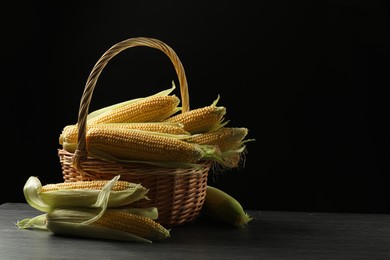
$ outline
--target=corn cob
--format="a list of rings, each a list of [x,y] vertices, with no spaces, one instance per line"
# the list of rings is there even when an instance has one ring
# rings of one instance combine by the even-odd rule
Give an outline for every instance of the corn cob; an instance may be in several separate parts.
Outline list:
[[[183,135],[189,135],[189,133],[183,129],[183,126],[177,123],[157,122],[146,122],[144,123],[117,123],[97,124],[87,125],[87,130],[94,128],[112,128],[135,129],[156,132],[163,133]],[[63,129],[60,135],[59,139],[59,143],[65,147],[68,152],[73,152],[77,142],[78,134],[78,125],[66,125]]]
[[[180,99],[174,95],[170,95],[166,96],[152,96],[139,100],[135,102],[131,102],[122,106],[118,106],[111,109],[93,117],[89,117],[87,121],[88,124],[113,123],[138,122],[153,122],[161,121],[177,112],[179,110],[178,105],[180,103]]]
[[[224,127],[218,129],[214,131],[193,135],[188,141],[193,143],[204,144],[217,145],[222,153],[225,151],[239,148],[242,144],[242,142],[248,133],[248,129],[243,127]]]
[[[246,213],[243,208],[241,204],[235,198],[223,191],[215,187],[207,186],[206,189],[206,196],[204,204],[202,210],[202,215],[207,218],[211,220],[229,224],[242,228],[244,228],[253,218]]]
[[[191,110],[178,114],[172,116],[164,120],[166,122],[170,122],[179,123],[183,124],[184,129],[192,134],[196,134],[215,130],[223,126],[222,122],[226,113],[226,108],[222,106],[216,106],[219,98],[214,101],[212,105],[207,106]]]
[[[141,199],[147,198],[148,189],[140,184],[131,183],[126,181],[118,181],[119,176],[115,176],[112,180],[102,180],[88,181],[70,182],[42,185],[40,181],[37,177],[31,176],[27,181],[23,189],[24,194],[27,201],[32,207],[44,212],[50,212],[53,208],[70,206],[85,207],[91,207],[96,201],[99,195],[103,190],[110,194],[108,201],[108,207],[114,207],[125,206]]]
[[[205,152],[196,145],[192,144],[179,139],[173,135],[155,134],[145,131],[129,129],[121,129],[117,128],[103,129],[95,128],[88,131],[86,141],[88,153],[96,157],[102,157],[108,159],[113,158],[121,160],[159,161],[166,161],[190,163],[196,162],[203,158]]]
[[[95,231],[101,229],[101,233],[80,232],[80,225],[96,216],[96,211],[90,209],[80,208],[76,209],[70,208],[58,208],[46,214],[47,225],[46,225],[47,229],[57,234],[100,237],[101,238],[107,238],[108,234],[110,234],[109,230],[122,232],[136,236],[150,241],[159,240],[170,237],[170,231],[157,222],[149,218],[143,216],[132,214],[124,210],[112,209],[108,209],[99,217],[84,226],[88,229],[88,226],[96,227]],[[64,229],[63,223],[69,223]]]
[[[169,89],[164,90],[154,94],[146,97],[138,98],[133,99],[107,106],[94,111],[88,114],[87,119],[87,121],[91,119],[99,116],[103,114],[121,107],[129,105],[133,103],[139,102],[143,100],[148,98],[155,97],[167,96],[172,93],[172,92],[176,87],[173,81],[172,82],[172,87]],[[176,109],[180,110],[180,107]]]
[[[42,186],[40,192],[44,192],[64,190],[70,190],[87,189],[100,190],[104,188],[110,180],[93,180],[91,181],[87,181],[67,182],[48,184]],[[112,187],[111,191],[121,191],[129,189],[133,189],[139,187],[139,184],[136,184],[131,182],[118,180],[115,183]]]
[[[141,237],[152,240],[158,240],[169,237],[169,231],[157,222],[151,219],[145,217],[132,214],[125,211],[110,209],[108,209],[103,215],[102,217],[92,224],[99,226],[107,227],[115,229],[119,229],[126,232],[132,233]]]

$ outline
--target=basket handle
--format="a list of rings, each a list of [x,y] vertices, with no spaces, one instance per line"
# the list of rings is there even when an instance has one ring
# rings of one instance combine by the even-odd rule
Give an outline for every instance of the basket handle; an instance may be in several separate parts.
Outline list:
[[[86,143],[86,132],[87,118],[89,111],[89,107],[94,89],[96,85],[97,80],[104,68],[112,58],[122,51],[131,47],[142,46],[154,48],[164,52],[170,59],[173,64],[179,80],[182,106],[182,112],[189,111],[189,98],[188,87],[184,68],[180,60],[173,49],[163,42],[157,39],[145,37],[137,37],[133,38],[129,38],[114,45],[104,53],[94,66],[87,80],[80,103],[78,118],[78,141],[76,150],[73,156],[73,167],[82,172],[85,172],[81,169],[80,160],[87,158]]]

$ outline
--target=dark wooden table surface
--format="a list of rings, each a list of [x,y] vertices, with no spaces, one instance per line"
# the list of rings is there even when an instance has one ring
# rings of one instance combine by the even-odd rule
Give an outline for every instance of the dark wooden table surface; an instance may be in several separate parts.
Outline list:
[[[302,212],[248,211],[255,219],[244,229],[234,228],[215,223],[199,218],[192,223],[172,228],[170,238],[150,244],[74,238],[57,236],[47,231],[29,230],[21,230],[14,224],[19,220],[41,214],[25,203],[5,203],[0,206],[0,259],[4,260],[35,259],[149,259],[179,259],[183,260],[198,259],[314,259],[390,259],[390,214],[355,214]]]

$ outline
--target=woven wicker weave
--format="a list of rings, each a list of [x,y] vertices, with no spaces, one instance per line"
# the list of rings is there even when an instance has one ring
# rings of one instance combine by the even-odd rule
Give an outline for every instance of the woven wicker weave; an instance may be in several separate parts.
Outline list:
[[[114,45],[104,53],[95,65],[87,81],[80,103],[78,119],[78,143],[75,153],[70,153],[62,149],[58,149],[63,176],[65,182],[83,181],[101,179],[110,179],[119,174],[123,180],[141,184],[149,189],[148,198],[151,200],[142,200],[135,203],[134,207],[144,207],[157,206],[159,213],[158,222],[168,227],[178,226],[194,220],[199,214],[205,199],[208,174],[211,164],[207,162],[202,163],[200,168],[167,168],[141,164],[111,162],[102,160],[89,158],[86,149],[86,125],[88,110],[92,95],[94,89],[98,78],[104,68],[113,57],[122,51],[129,48],[139,46],[144,46],[160,50],[168,56],[173,64],[179,80],[181,98],[182,112],[189,110],[189,98],[187,82],[184,69],[181,62],[173,49],[161,41],[156,39],[144,37],[138,37],[125,40]]]

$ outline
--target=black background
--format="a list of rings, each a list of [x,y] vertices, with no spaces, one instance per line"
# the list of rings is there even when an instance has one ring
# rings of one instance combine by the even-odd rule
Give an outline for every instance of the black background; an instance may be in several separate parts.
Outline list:
[[[2,94],[2,139],[3,145],[1,202],[25,202],[21,189],[29,176],[38,176],[42,183],[62,182],[62,176],[57,150],[59,146],[58,137],[63,127],[76,122],[80,99],[87,78],[94,64],[109,47],[128,38],[142,36],[158,38],[173,47],[185,67],[189,87],[191,108],[208,105],[220,94],[219,104],[227,108],[226,117],[232,126],[243,126],[249,129],[248,137],[257,141],[249,143],[245,167],[208,178],[211,185],[221,188],[239,200],[246,209],[390,213],[388,128],[389,44],[389,13],[385,1],[344,1],[89,1],[46,3],[39,2],[21,3],[15,2],[2,4],[1,76]],[[162,52],[148,48],[137,47],[122,52],[109,63],[98,80],[89,110],[122,101],[152,94],[170,87],[172,80],[177,80],[172,64]]]

